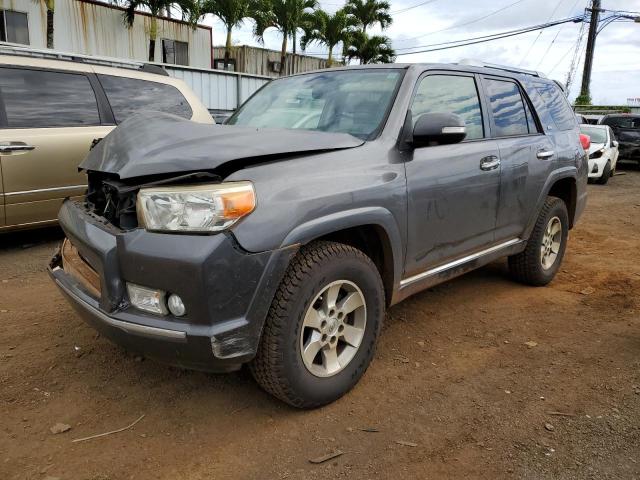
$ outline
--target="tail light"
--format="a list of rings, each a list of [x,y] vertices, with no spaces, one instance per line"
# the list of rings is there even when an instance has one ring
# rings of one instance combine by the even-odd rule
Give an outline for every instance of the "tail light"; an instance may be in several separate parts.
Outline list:
[[[584,150],[587,151],[589,150],[591,143],[590,137],[589,136],[584,134],[581,134],[579,135],[581,144]]]

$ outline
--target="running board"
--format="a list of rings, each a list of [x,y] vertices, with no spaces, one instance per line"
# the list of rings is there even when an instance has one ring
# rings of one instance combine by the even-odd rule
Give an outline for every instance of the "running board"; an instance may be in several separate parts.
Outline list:
[[[491,247],[452,261],[427,270],[423,272],[401,280],[399,290],[391,303],[396,303],[413,294],[440,283],[482,266],[504,256],[512,255],[520,251],[524,241],[518,237]]]

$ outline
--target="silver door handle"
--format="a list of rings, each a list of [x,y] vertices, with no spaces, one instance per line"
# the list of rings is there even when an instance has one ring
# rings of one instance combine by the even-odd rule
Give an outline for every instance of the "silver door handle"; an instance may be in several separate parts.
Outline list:
[[[500,159],[496,156],[493,155],[482,158],[480,162],[480,166],[481,170],[487,171],[495,169],[499,167],[500,165]]]
[[[548,159],[554,156],[555,154],[556,153],[552,150],[541,150],[537,152],[537,158],[540,159]]]
[[[0,153],[6,153],[33,151],[36,147],[34,146],[23,144],[11,144],[9,145],[0,145]]]

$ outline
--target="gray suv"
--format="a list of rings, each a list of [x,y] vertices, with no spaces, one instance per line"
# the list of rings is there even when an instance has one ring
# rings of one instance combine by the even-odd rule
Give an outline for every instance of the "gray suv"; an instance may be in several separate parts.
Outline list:
[[[573,113],[559,85],[536,73],[493,66],[396,64],[340,68],[273,80],[250,98],[224,125],[202,125],[168,114],[141,114],[130,117],[95,146],[81,166],[88,175],[89,189],[83,201],[65,200],[58,217],[67,237],[50,266],[51,277],[82,317],[111,340],[145,356],[182,367],[212,371],[232,371],[246,363],[262,388],[295,407],[314,408],[338,399],[356,384],[372,360],[386,308],[413,294],[505,256],[515,280],[538,287],[552,281],[562,261],[568,234],[586,205],[587,161]]]

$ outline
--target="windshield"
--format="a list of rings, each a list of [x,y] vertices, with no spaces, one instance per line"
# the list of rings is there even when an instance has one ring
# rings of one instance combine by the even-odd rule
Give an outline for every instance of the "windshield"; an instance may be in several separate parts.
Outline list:
[[[311,130],[346,133],[366,140],[373,137],[381,128],[402,76],[402,69],[359,69],[357,70],[337,71],[300,75],[272,81],[255,94],[226,122],[231,125]]]
[[[581,127],[581,132],[589,136],[591,140],[591,143],[602,144],[606,143],[606,132],[603,128],[585,127]]]
[[[602,122],[603,124],[608,125],[612,127],[617,127],[633,129],[640,129],[640,117],[628,116],[620,116],[616,117],[609,117],[605,118]]]

